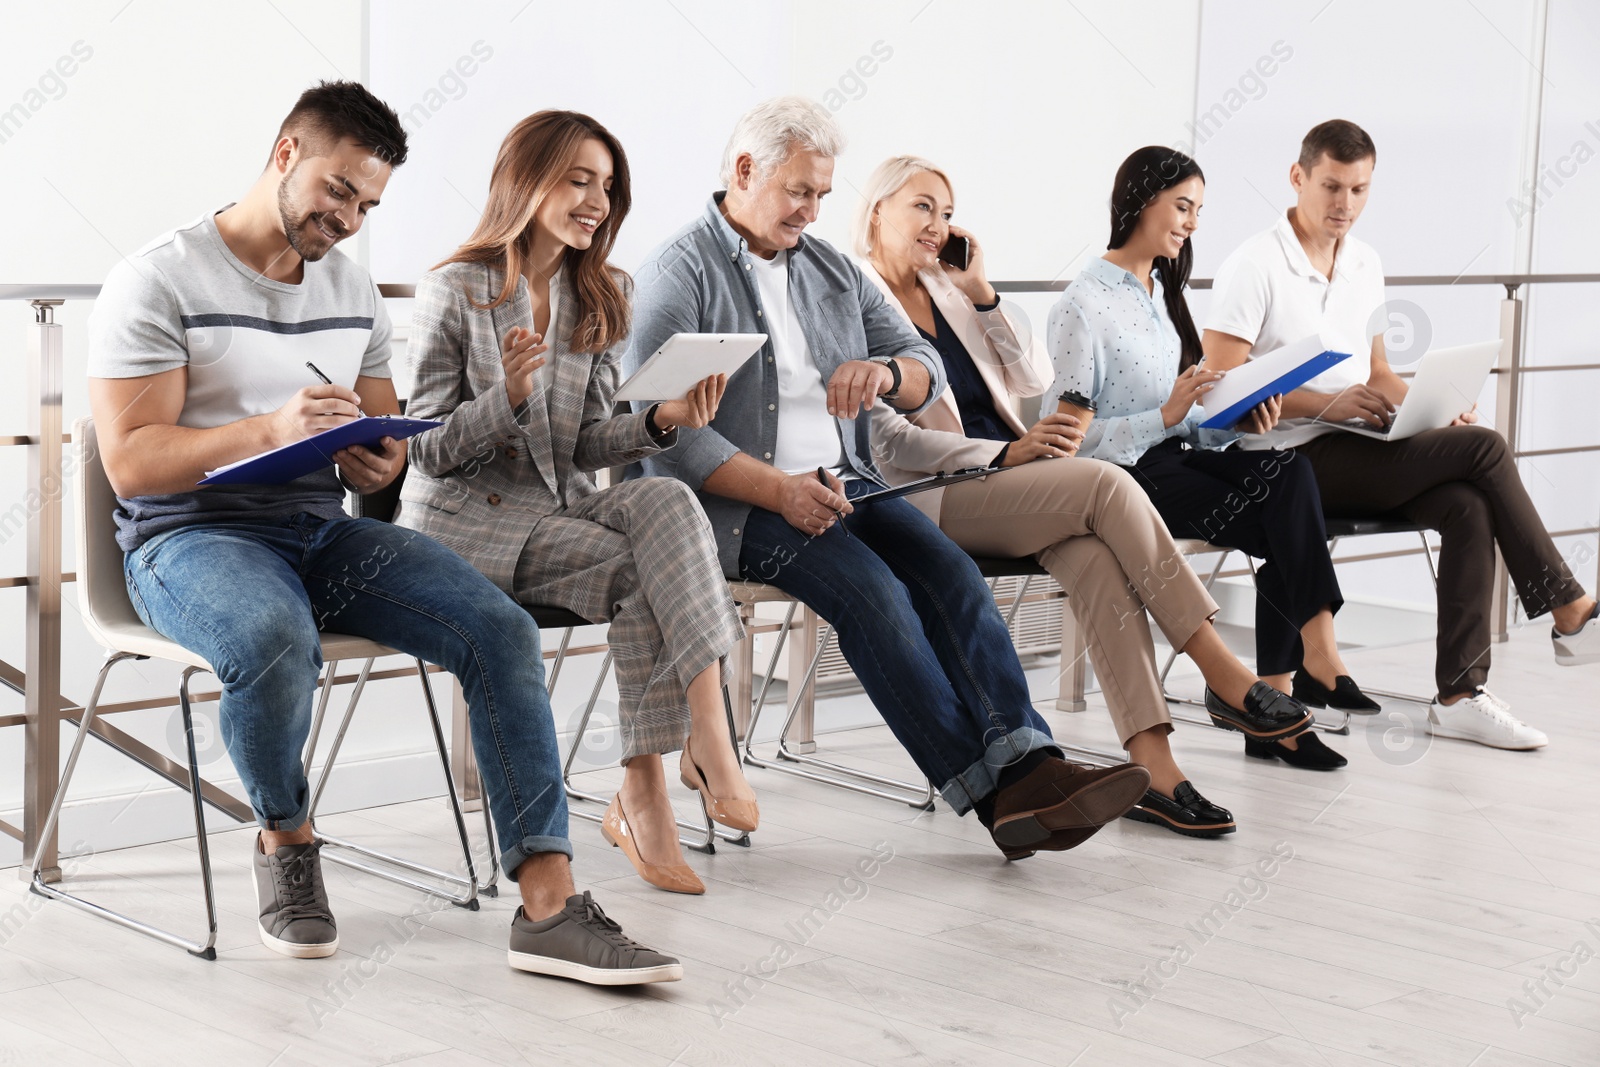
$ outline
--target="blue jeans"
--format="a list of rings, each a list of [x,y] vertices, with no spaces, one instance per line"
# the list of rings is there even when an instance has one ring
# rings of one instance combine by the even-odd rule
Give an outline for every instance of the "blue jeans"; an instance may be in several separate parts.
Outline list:
[[[744,578],[768,583],[801,601],[835,626],[842,652],[884,720],[924,774],[960,815],[996,790],[1000,770],[1035,749],[1054,746],[1049,728],[1032,707],[1025,677],[1008,632],[991,593],[973,560],[904,498],[867,503],[822,535],[810,535],[790,525],[780,514],[752,508],[745,526],[740,561]],[[875,486],[858,479],[845,484],[850,498],[872,491]]]
[[[139,617],[158,632],[207,659],[222,686],[220,731],[261,827],[287,832],[305,824],[310,796],[301,764],[321,661],[319,630],[363,637],[443,667],[460,680],[468,703],[473,746],[501,846],[501,864],[509,877],[527,856],[552,851],[572,856],[555,730],[544,679],[537,628],[525,611],[457,555],[424,535],[368,519],[333,519],[298,514],[288,519],[252,524],[201,524],[158,535],[125,556],[125,577]]]

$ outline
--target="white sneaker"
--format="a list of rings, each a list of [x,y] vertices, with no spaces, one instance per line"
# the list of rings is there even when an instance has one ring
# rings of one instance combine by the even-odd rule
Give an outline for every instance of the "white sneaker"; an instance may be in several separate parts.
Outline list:
[[[1563,635],[1552,626],[1552,633],[1556,663],[1565,667],[1600,662],[1600,604],[1596,610],[1577,632]]]
[[[1541,731],[1527,725],[1512,715],[1508,704],[1496,697],[1484,687],[1479,687],[1473,696],[1463,698],[1451,705],[1443,705],[1436,699],[1429,706],[1428,731],[1432,736],[1473,741],[1491,747],[1515,750],[1537,749],[1548,744],[1548,736]]]

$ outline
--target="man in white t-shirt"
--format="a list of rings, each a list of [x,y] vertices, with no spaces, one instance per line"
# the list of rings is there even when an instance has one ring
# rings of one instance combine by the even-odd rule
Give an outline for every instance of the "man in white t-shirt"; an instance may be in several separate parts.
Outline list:
[[[1394,442],[1344,432],[1336,424],[1357,420],[1382,428],[1409,389],[1386,360],[1383,338],[1384,278],[1377,252],[1349,234],[1367,202],[1376,158],[1376,147],[1364,130],[1346,120],[1330,120],[1311,129],[1289,174],[1297,203],[1270,229],[1241,244],[1217,273],[1203,343],[1207,365],[1221,371],[1316,333],[1333,349],[1354,354],[1283,399],[1281,423],[1272,432],[1247,439],[1244,447],[1293,447],[1310,460],[1318,481],[1327,517],[1394,515],[1440,531],[1442,542],[1438,578],[1437,696],[1429,709],[1430,732],[1512,750],[1545,746],[1547,736],[1512,716],[1507,705],[1485,689],[1490,659],[1490,599],[1494,551],[1497,544],[1530,618],[1552,613],[1557,661],[1566,665],[1600,661],[1600,608],[1573,577],[1526,492],[1506,441],[1467,410],[1452,425]]]
[[[511,924],[509,964],[519,969],[612,985],[677,980],[682,964],[628,940],[588,894],[575,891],[556,735],[540,663],[537,629],[526,612],[459,556],[422,534],[343,512],[344,490],[375,494],[400,475],[407,449],[391,438],[334,452],[331,466],[284,484],[200,487],[205,472],[308,437],[359,416],[399,414],[388,366],[390,320],[368,273],[333,247],[359,230],[406,154],[406,135],[395,112],[356,82],[325,82],[306,91],[282,123],[266,166],[243,198],[157,239],[112,269],[90,319],[89,395],[107,475],[118,497],[117,519],[128,587],[137,613],[153,629],[204,658],[222,686],[221,733],[261,828],[251,853],[263,944],[295,959],[330,956],[340,942],[322,877],[303,758],[322,659],[318,632],[354,634],[446,668],[460,680],[505,874],[516,881],[523,901]]]

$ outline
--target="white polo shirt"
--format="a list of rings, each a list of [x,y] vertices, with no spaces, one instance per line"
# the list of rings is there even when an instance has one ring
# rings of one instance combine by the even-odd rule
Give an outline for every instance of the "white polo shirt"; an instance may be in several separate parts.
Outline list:
[[[1349,352],[1352,356],[1307,382],[1303,388],[1322,393],[1337,393],[1353,385],[1367,383],[1371,373],[1371,339],[1384,329],[1385,281],[1378,255],[1370,246],[1347,234],[1339,244],[1331,280],[1311,264],[1285,213],[1273,227],[1246,241],[1228,257],[1216,275],[1205,328],[1252,342],[1251,359],[1319,333],[1326,350]],[[1255,449],[1295,447],[1335,429],[1311,418],[1283,419],[1275,429],[1263,435],[1244,435],[1240,447]]]

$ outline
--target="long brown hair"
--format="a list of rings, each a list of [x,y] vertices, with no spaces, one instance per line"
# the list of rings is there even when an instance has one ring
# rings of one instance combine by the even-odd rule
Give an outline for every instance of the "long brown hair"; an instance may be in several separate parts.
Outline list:
[[[511,299],[532,247],[535,212],[572,166],[580,145],[590,137],[603,142],[613,158],[613,180],[608,196],[611,207],[588,249],[567,248],[562,265],[570,269],[578,314],[569,345],[576,351],[597,351],[613,346],[629,333],[630,307],[618,279],[626,276],[606,264],[617,233],[631,206],[629,167],[621,144],[604,126],[585,114],[569,111],[545,109],[522,120],[505,137],[493,167],[487,204],[473,235],[434,269],[454,262],[481,263],[503,269],[505,278],[499,293],[482,305],[469,293],[473,306],[490,310]]]

